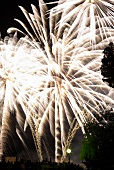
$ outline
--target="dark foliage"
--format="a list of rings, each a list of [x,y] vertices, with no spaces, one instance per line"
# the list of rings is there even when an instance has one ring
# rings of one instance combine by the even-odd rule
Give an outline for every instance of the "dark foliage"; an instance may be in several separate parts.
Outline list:
[[[108,83],[109,86],[113,88],[114,88],[114,44],[111,42],[104,50],[103,52],[104,54],[102,61],[101,70],[101,74],[103,77],[103,81]]]
[[[81,158],[84,162],[88,169],[95,169],[95,170],[99,169],[101,170],[101,169],[105,170],[110,169],[110,170],[114,169],[114,111],[109,110],[104,112],[103,117],[99,117],[99,123],[95,122],[95,121],[87,123],[85,126],[85,129],[86,133],[84,137],[84,140],[82,144],[81,153]]]

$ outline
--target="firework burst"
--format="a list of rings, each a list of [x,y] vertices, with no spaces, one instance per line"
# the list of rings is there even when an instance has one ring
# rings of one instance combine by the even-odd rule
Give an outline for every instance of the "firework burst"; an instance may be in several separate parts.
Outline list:
[[[45,127],[49,127],[49,133],[55,141],[55,161],[61,161],[61,157],[63,156],[63,161],[66,154],[66,149],[70,144],[76,132],[77,127],[81,127],[84,133],[83,124],[90,119],[96,119],[95,116],[101,110],[106,108],[108,103],[114,103],[114,101],[109,97],[107,95],[110,89],[102,80],[100,70],[102,51],[109,40],[113,38],[114,31],[110,27],[108,24],[108,29],[100,17],[102,8],[99,9],[99,4],[103,5],[102,1],[59,1],[58,5],[50,11],[48,11],[47,7],[43,0],[39,0],[39,5],[40,13],[34,5],[31,5],[33,14],[28,13],[23,7],[20,7],[35,34],[32,34],[23,22],[16,19],[25,29],[30,39],[23,38],[23,43],[29,45],[29,47],[22,51],[24,45],[15,46],[16,52],[13,51],[13,57],[11,57],[9,52],[6,60],[6,54],[4,55],[4,50],[1,50],[1,61],[5,59],[5,66],[2,64],[1,71],[5,69],[5,74],[3,71],[1,78],[1,86],[4,90],[2,99],[4,102],[4,107],[17,108],[15,101],[12,97],[16,96],[17,101],[20,103],[26,116],[25,127],[27,122],[31,128],[33,136],[40,159],[42,159],[40,145],[40,141],[47,151],[49,143],[44,140],[46,131]],[[16,31],[21,31],[15,28],[10,28],[7,32]],[[83,9],[88,14],[88,11],[92,11],[88,15],[82,15]],[[112,21],[110,17],[114,18],[112,14],[107,17],[107,21]],[[11,70],[7,70],[8,76],[6,73],[6,63]],[[7,94],[8,88],[11,88],[9,97]],[[111,5],[111,3],[107,3],[103,1],[105,6]],[[92,43],[90,43],[90,38],[92,34]],[[105,7],[104,15],[106,13],[106,9],[110,9]],[[48,152],[46,157],[50,157],[49,152]],[[99,23],[103,23],[100,28]],[[3,110],[3,115],[7,114]],[[3,121],[5,124],[4,116],[3,117]],[[65,12],[63,10],[65,6]],[[73,130],[73,133],[69,133]]]
[[[70,26],[67,36],[68,41],[71,41],[72,38],[81,37],[86,36],[84,35],[88,33],[88,37],[90,41],[90,44],[93,45],[93,48],[96,48],[96,43],[97,45],[99,41],[104,41],[104,40],[109,42],[110,41],[109,36],[112,37],[113,35],[113,31],[114,23],[113,25],[114,15],[114,2],[111,0],[108,1],[108,2],[104,0],[77,0],[79,1],[73,0],[60,1],[62,0],[58,1],[58,5],[53,8],[53,15],[57,16],[57,14],[60,18],[57,24],[58,29],[60,30],[62,28],[59,26],[63,26],[63,25],[68,23]]]
[[[33,58],[30,53],[31,49],[32,50],[25,39],[28,40],[25,38],[18,41],[16,35],[13,36],[15,37],[5,37],[5,39],[0,41],[0,100],[2,112],[2,131],[1,129],[2,137],[2,143],[4,150],[4,151],[8,149],[5,146],[5,142],[8,142],[7,137],[8,133],[13,134],[15,130],[11,131],[12,124],[11,126],[12,121],[11,118],[13,114],[16,119],[17,123],[16,124],[16,133],[18,137],[26,148],[27,150],[27,147],[22,138],[22,129],[26,128],[26,122],[32,126],[32,123],[30,119],[30,115],[35,113],[35,107],[33,107],[33,100],[35,84],[39,83],[39,80],[35,77],[37,77],[37,69],[34,68],[37,66],[37,59]],[[25,115],[23,117],[23,111]],[[31,92],[31,87],[33,88]],[[23,132],[24,134],[24,129]]]

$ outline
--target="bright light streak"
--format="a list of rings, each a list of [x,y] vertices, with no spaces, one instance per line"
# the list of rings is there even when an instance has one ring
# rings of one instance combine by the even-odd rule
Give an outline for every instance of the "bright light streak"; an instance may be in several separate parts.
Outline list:
[[[68,32],[67,37],[68,41],[71,41],[71,38],[79,37],[83,37],[85,34],[85,32],[88,28],[89,34],[89,40],[91,45],[92,43],[94,49],[96,47],[94,47],[98,42],[100,38],[103,42],[103,40],[108,38],[109,35],[112,36],[113,32],[112,33],[112,28],[114,28],[113,22],[114,18],[114,2],[110,0],[106,2],[107,1],[101,0],[68,0],[64,1],[57,1],[59,2],[58,5],[53,8],[53,16],[59,15],[61,18],[62,19],[58,20],[57,29],[59,29],[58,33],[60,33],[61,26],[64,26],[68,24],[70,25],[70,28]]]

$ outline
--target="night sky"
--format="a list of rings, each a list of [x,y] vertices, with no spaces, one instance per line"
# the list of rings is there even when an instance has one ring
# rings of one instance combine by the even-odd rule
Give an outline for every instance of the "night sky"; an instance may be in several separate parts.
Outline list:
[[[9,0],[5,1],[7,0],[2,0],[2,2],[0,6],[0,28],[1,36],[2,38],[7,35],[7,29],[10,27],[22,28],[18,22],[13,19],[15,18],[19,19],[25,23],[26,21],[26,20],[22,12],[18,6],[23,6],[28,12],[32,12],[31,5],[32,4],[34,4],[37,8],[38,4],[38,0]],[[44,0],[44,2],[51,2],[54,0]],[[53,5],[51,5],[47,7],[50,9]]]

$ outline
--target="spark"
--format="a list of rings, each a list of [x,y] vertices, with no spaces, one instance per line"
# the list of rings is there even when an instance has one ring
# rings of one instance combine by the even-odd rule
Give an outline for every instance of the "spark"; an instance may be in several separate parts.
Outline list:
[[[15,36],[11,38],[9,37],[5,37],[5,39],[0,41],[0,101],[2,104],[1,109],[3,110],[2,117],[2,131],[1,129],[2,136],[3,146],[5,150],[5,143],[7,140],[7,136],[5,133],[8,131],[10,134],[10,118],[13,113],[17,114],[15,116],[17,119],[18,124],[20,129],[23,129],[23,122],[28,122],[29,125],[29,123],[31,112],[34,114],[35,112],[35,107],[33,107],[33,103],[29,101],[33,99],[33,95],[35,91],[31,91],[31,86],[34,90],[35,86],[34,85],[40,81],[37,82],[37,74],[36,76],[37,69],[34,67],[37,67],[37,59],[32,57],[30,53],[30,51],[33,49],[29,49],[29,45],[23,39],[23,38],[18,41],[15,39],[17,39],[17,35],[13,35]],[[18,105],[22,108],[22,110],[25,114],[25,121],[23,116],[21,114],[23,113],[20,113]],[[18,136],[22,142],[25,145],[21,138],[20,138],[21,134],[17,133]]]
[[[108,35],[112,36],[111,31],[112,33],[111,28],[114,28],[113,24],[114,16],[114,2],[110,0],[107,2],[104,0],[77,0],[79,1],[73,0],[68,0],[64,1],[58,1],[58,5],[53,8],[53,15],[58,15],[62,18],[58,21],[57,26],[58,29],[62,28],[59,26],[64,24],[68,23],[70,24],[70,28],[68,33],[67,36],[70,42],[70,37],[83,37],[85,34],[85,30],[89,29],[89,36],[90,44],[96,45],[99,38],[103,41],[106,38],[108,42]],[[97,38],[96,36],[97,34]]]

